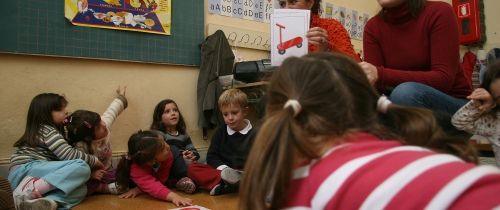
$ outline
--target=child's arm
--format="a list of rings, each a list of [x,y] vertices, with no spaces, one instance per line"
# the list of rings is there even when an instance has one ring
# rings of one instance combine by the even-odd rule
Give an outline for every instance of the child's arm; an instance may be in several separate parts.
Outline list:
[[[128,104],[128,102],[125,96],[126,89],[126,85],[121,91],[120,87],[116,90],[117,94],[117,96],[111,103],[106,110],[102,115],[101,118],[105,123],[108,128],[110,128],[113,123],[118,116],[123,110],[127,108]]]
[[[171,191],[163,184],[167,181],[173,161],[172,155],[167,161],[162,162],[157,173],[156,171],[157,176],[154,176],[152,168],[140,166],[134,163],[131,164],[130,173],[130,178],[137,186],[142,191],[158,199],[165,200],[167,196]]]
[[[221,126],[212,137],[210,145],[207,154],[207,163],[211,166],[220,170],[225,169],[223,168],[229,167],[221,160],[220,155],[220,146],[222,143],[223,136],[226,128],[225,126]]]
[[[452,118],[452,123],[456,128],[460,130],[464,130],[470,133],[475,133],[480,134],[479,128],[480,128],[477,122],[482,117],[493,108],[491,95],[485,90],[481,88],[478,88],[469,96],[467,98],[472,100],[466,104],[455,113]]]
[[[47,148],[53,152],[56,157],[60,160],[66,160],[81,159],[88,163],[91,168],[96,168],[103,167],[102,163],[101,163],[96,156],[90,155],[75,148],[69,145],[62,135],[54,128],[50,126],[44,126],[42,129],[42,141],[46,144]]]
[[[189,160],[195,161],[199,159],[200,158],[200,154],[199,153],[192,143],[191,139],[188,135],[187,138],[185,141],[186,144],[185,149],[188,154],[185,155],[187,155]]]

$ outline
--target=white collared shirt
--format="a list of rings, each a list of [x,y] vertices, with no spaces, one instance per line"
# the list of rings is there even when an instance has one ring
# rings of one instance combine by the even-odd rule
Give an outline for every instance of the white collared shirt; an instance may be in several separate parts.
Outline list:
[[[246,135],[252,128],[252,126],[249,120],[248,119],[244,119],[244,122],[248,123],[247,124],[247,126],[243,129],[239,131],[236,131],[232,129],[228,126],[226,126],[227,128],[227,132],[229,135],[233,135],[234,133],[238,132],[244,135]]]

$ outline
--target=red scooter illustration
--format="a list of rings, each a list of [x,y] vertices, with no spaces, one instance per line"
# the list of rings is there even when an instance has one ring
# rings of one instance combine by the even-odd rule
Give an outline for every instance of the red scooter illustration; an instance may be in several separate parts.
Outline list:
[[[280,27],[279,28],[280,36],[279,34],[280,41],[281,42],[277,45],[278,53],[282,55],[287,51],[285,50],[294,46],[298,46],[296,47],[298,48],[302,47],[302,41],[303,41],[302,37],[299,36],[291,39],[284,42],[282,42],[282,29],[285,29],[285,26],[282,25],[277,23],[276,26]]]

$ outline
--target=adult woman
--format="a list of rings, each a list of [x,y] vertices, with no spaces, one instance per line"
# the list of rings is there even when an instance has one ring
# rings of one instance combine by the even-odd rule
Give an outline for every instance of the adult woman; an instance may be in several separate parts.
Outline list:
[[[390,93],[390,98],[394,103],[406,105],[424,107],[450,114],[455,112],[466,103],[465,97],[471,93],[470,83],[466,82],[464,74],[459,63],[459,51],[458,28],[454,12],[448,3],[436,1],[416,0],[377,0],[382,7],[378,15],[370,19],[365,27],[363,44],[365,62],[360,63],[372,83],[376,85],[377,89],[384,93]]]
[[[464,149],[470,148],[461,142],[445,138],[428,109],[392,105],[385,97],[380,97],[369,83],[358,64],[339,54],[317,53],[298,58],[294,57],[286,59],[270,80],[266,115],[247,160],[244,177],[240,186],[240,209],[385,209],[492,209],[500,204],[500,170],[492,166],[477,166],[464,162],[455,156],[435,152],[451,152],[469,161],[471,156]]]
[[[321,0],[279,0],[280,8],[293,9],[306,9],[311,10],[311,19],[310,28],[306,35],[309,42],[309,52],[323,52],[327,51],[332,52],[339,52],[345,54],[358,61],[360,60],[359,56],[355,52],[351,43],[349,35],[341,23],[333,19],[323,19],[319,17]]]

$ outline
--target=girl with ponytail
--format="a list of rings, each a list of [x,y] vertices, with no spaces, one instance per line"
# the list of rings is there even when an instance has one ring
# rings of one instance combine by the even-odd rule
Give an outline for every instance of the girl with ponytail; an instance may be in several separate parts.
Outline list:
[[[430,111],[394,105],[386,98],[377,94],[356,62],[340,54],[322,53],[288,58],[274,74],[269,84],[266,115],[249,155],[241,185],[240,209],[277,209],[299,207],[306,209],[444,209],[462,208],[490,209],[500,204],[500,198],[493,196],[500,192],[500,169],[488,166],[478,166],[467,162],[474,161],[475,155],[468,144],[447,139]]]

